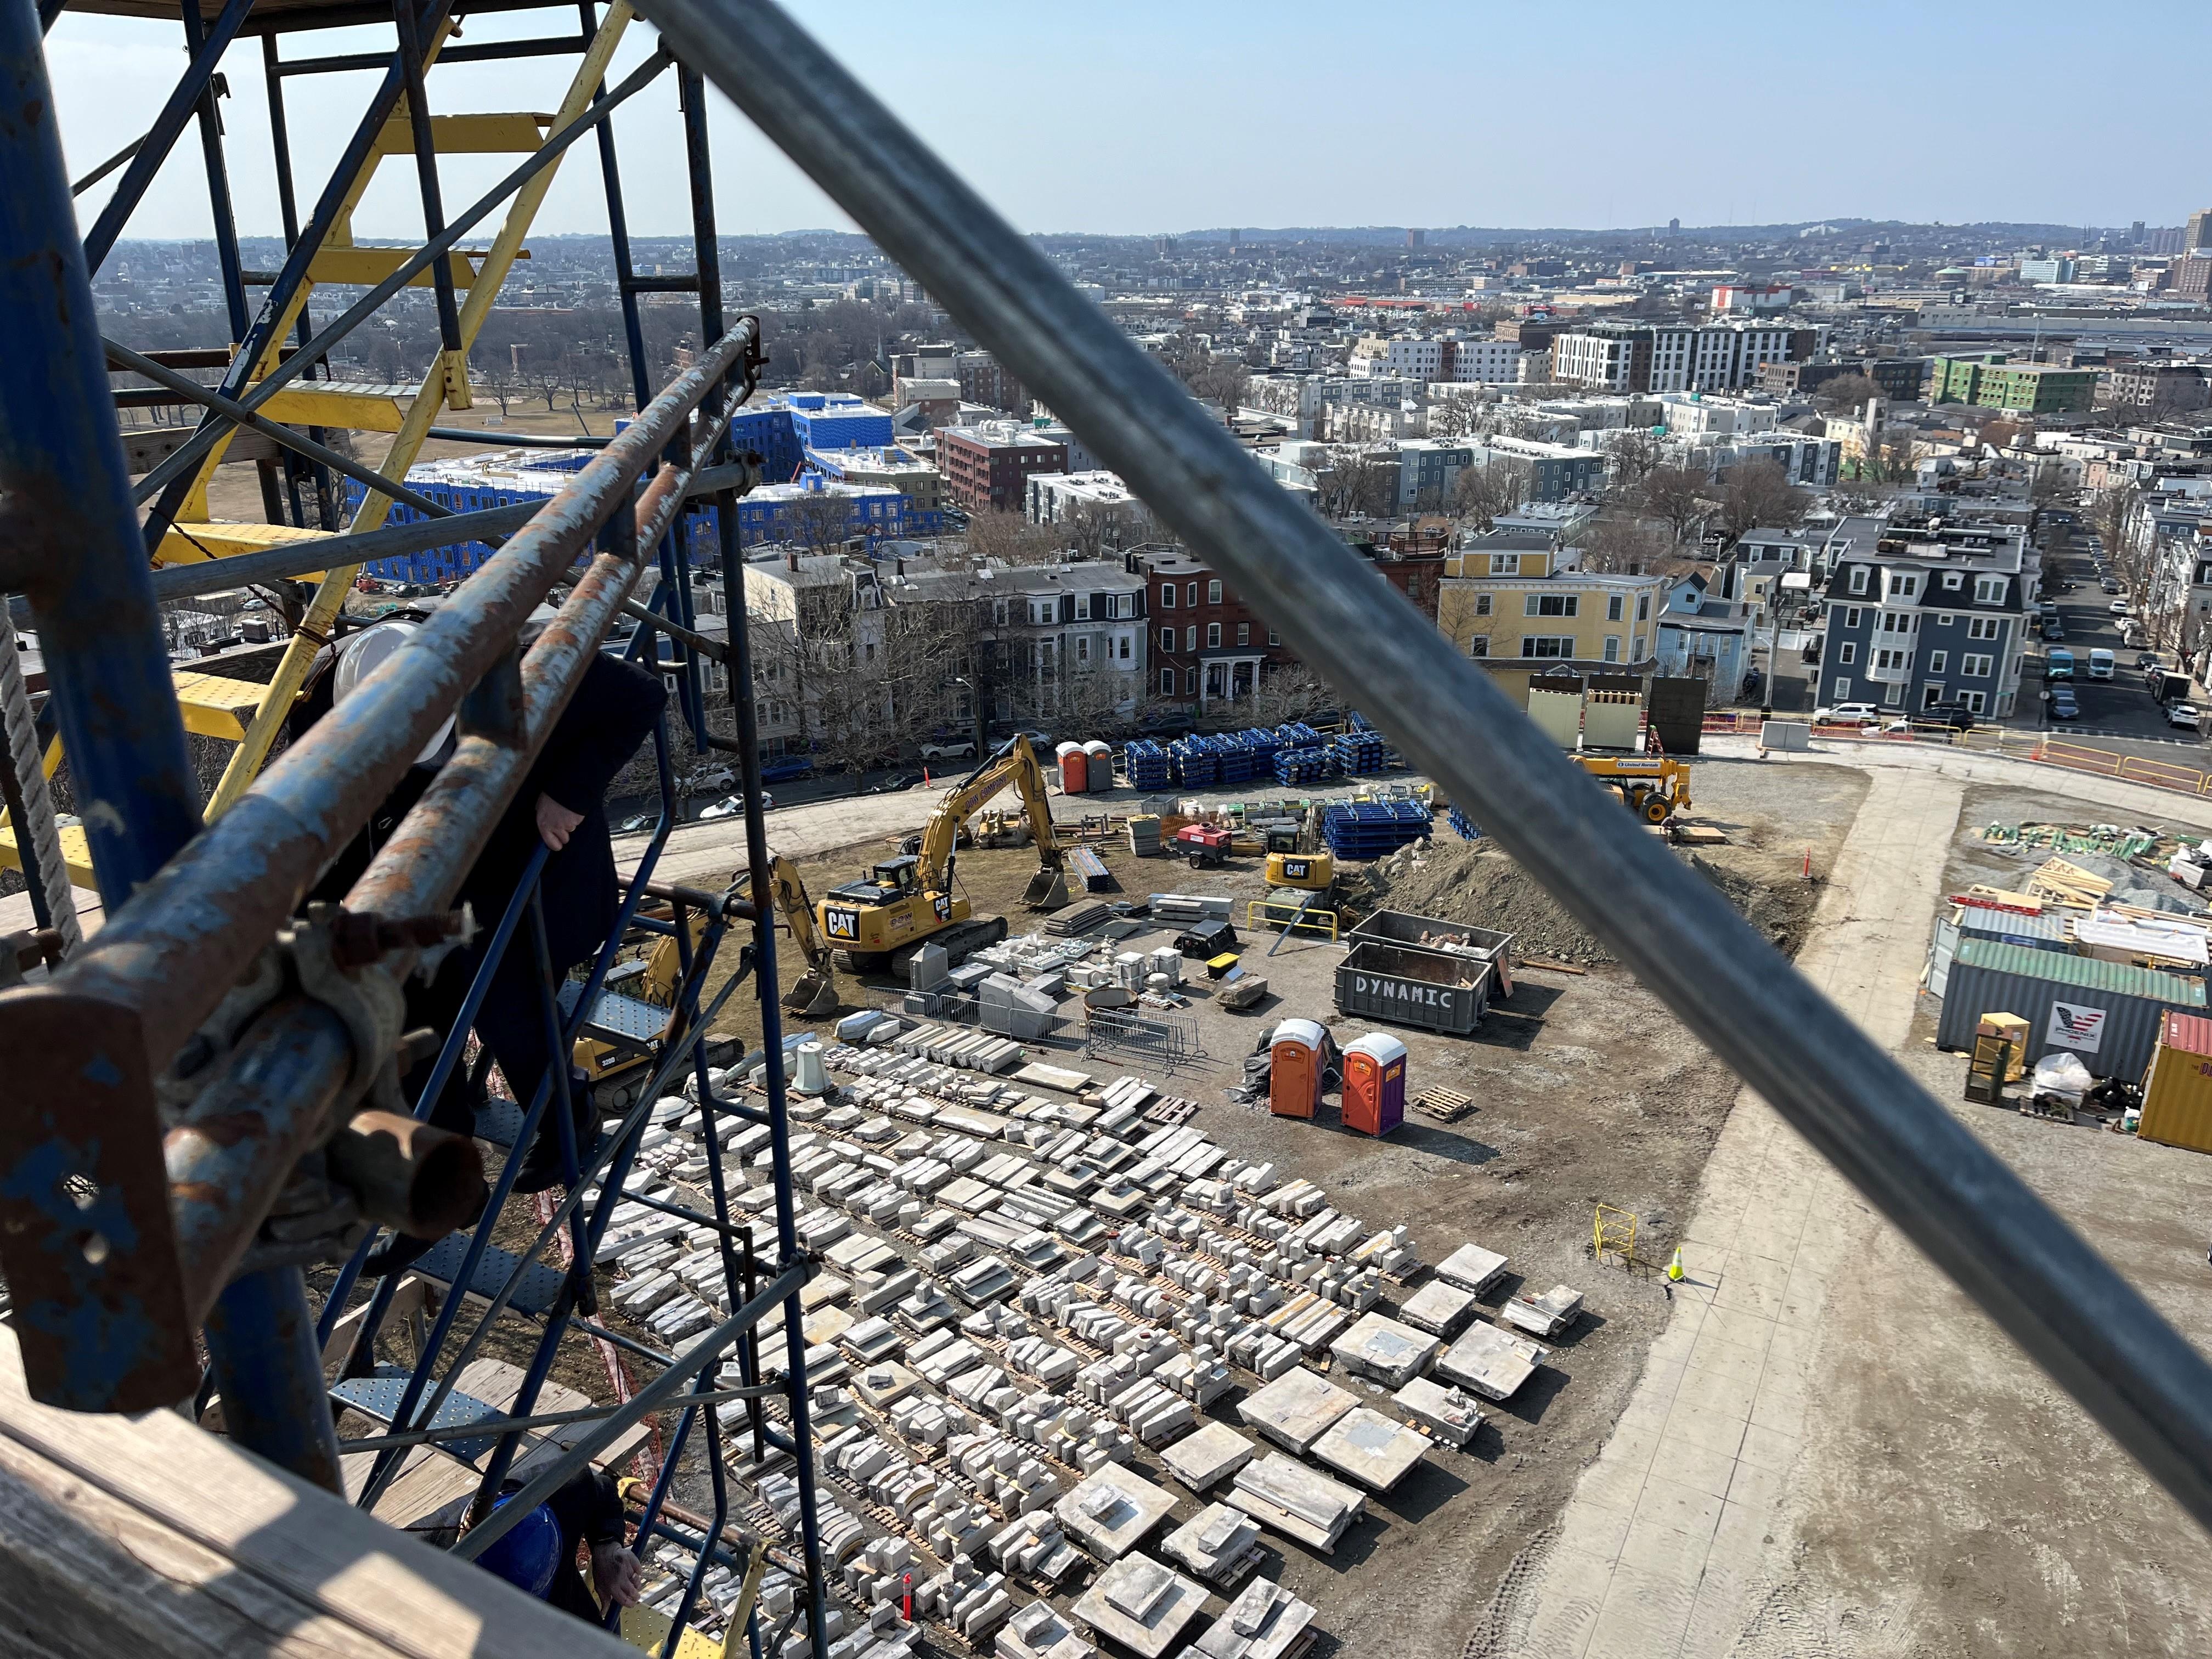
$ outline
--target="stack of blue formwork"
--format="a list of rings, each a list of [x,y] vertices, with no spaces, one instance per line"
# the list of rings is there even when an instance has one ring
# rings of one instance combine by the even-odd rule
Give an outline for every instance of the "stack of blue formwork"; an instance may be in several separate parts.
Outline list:
[[[1333,854],[1341,859],[1371,861],[1427,836],[1431,832],[1431,817],[1426,806],[1414,801],[1362,802],[1332,805],[1324,813],[1322,836]]]
[[[1465,840],[1471,842],[1480,839],[1481,832],[1477,825],[1459,807],[1452,806],[1447,809],[1447,821],[1449,826]]]
[[[1370,729],[1366,731],[1348,730],[1334,738],[1332,744],[1340,769],[1349,776],[1379,773],[1386,769],[1388,754],[1387,744],[1382,736]]]
[[[1335,775],[1336,764],[1333,751],[1328,747],[1318,744],[1306,747],[1281,749],[1275,754],[1273,770],[1278,781],[1285,785],[1301,785],[1325,781]]]
[[[1212,787],[1220,782],[1218,757],[1202,738],[1194,734],[1169,744],[1174,781],[1188,787]]]
[[[1253,754],[1235,734],[1206,737],[1204,740],[1212,750],[1218,761],[1219,782],[1224,786],[1249,781],[1254,777],[1255,769]]]
[[[1264,728],[1251,728],[1232,735],[1232,738],[1252,754],[1255,774],[1264,774],[1271,769],[1275,756],[1282,745],[1273,731]]]
[[[1157,792],[1166,789],[1170,781],[1170,758],[1167,751],[1157,742],[1146,738],[1129,741],[1124,748],[1123,757],[1131,787],[1140,792]]]
[[[1291,722],[1277,728],[1273,735],[1280,746],[1288,749],[1310,748],[1322,744],[1325,741],[1320,733],[1304,722]]]

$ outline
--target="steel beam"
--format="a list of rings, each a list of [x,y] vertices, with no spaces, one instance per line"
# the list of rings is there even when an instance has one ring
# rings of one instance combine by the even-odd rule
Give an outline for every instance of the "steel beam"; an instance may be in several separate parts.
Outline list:
[[[2212,1525],[2212,1366],[2003,1163],[1808,982],[1703,878],[1650,836],[1526,719],[1490,678],[1201,415],[1188,396],[771,0],[645,0],[647,15],[897,262],[1042,397],[1279,630],[1303,660],[1359,697],[1404,752],[1478,815],[1499,841],[2056,1379],[2201,1523]]]

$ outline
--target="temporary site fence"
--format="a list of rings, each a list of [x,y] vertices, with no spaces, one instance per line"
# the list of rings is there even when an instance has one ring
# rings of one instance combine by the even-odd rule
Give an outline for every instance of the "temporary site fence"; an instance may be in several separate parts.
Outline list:
[[[1599,788],[1359,557],[1277,487],[1186,392],[769,0],[643,0],[664,55],[601,96],[592,35],[586,75],[546,146],[568,143],[669,64],[681,64],[703,307],[714,294],[714,343],[556,498],[532,517],[362,690],[252,781],[221,799],[226,811],[203,828],[133,500],[153,502],[155,540],[177,515],[194,465],[364,313],[358,304],[282,367],[255,377],[403,89],[421,114],[422,40],[444,40],[444,0],[404,9],[399,51],[338,174],[290,249],[258,322],[228,285],[246,346],[198,433],[133,490],[118,434],[39,43],[40,16],[26,0],[0,7],[9,122],[0,123],[0,300],[16,349],[0,356],[0,490],[35,507],[31,532],[0,550],[0,581],[30,596],[109,917],[52,977],[0,993],[0,1029],[19,1065],[0,1118],[0,1237],[27,1368],[42,1397],[125,1411],[179,1396],[200,1381],[192,1339],[204,1330],[232,1429],[246,1444],[330,1484],[331,1414],[297,1264],[247,1254],[301,1170],[327,1182],[398,1033],[391,1027],[398,981],[653,556],[653,542],[696,476],[732,458],[724,436],[731,401],[749,380],[755,337],[720,323],[709,191],[702,186],[707,76],[2043,1365],[2201,1522],[2212,1523],[2212,1368],[2046,1205],[1730,909],[1704,878],[1601,801]],[[564,1456],[550,1459],[522,1494],[528,1499],[649,1411],[691,1399],[684,1416],[711,1437],[714,1419],[696,1402],[729,1347],[784,1298],[789,1370],[780,1384],[804,1494],[811,1493],[798,1292],[812,1260],[797,1248],[786,1141],[772,932],[739,893],[768,890],[740,572],[726,529],[731,650],[751,884],[708,898],[711,915],[748,929],[765,1034],[766,1102],[719,1108],[772,1127],[779,1255],[767,1284]],[[383,925],[292,929],[293,911],[328,859],[465,701],[471,734],[348,902]],[[231,0],[131,170],[138,191],[191,113],[204,104],[215,55],[242,24],[249,0]],[[448,224],[426,187],[425,252],[369,292],[380,302],[427,268],[438,283],[441,325],[456,317],[443,252],[490,208],[480,204]],[[574,1224],[578,1195],[595,1176],[618,1190],[635,1127],[567,1162],[574,1177],[550,1231]],[[697,1062],[696,1035],[713,1015],[688,975],[661,1080]],[[518,659],[520,623],[560,580],[573,582],[559,621]],[[480,1551],[526,1510],[512,1502],[484,1517],[464,1547]],[[392,1212],[378,1189],[318,1190],[377,1218]],[[224,994],[270,963],[263,1002],[241,1007]],[[446,327],[447,372],[462,373],[462,340]],[[688,630],[675,594],[661,614],[672,638]],[[417,161],[434,166],[428,122],[416,122]],[[527,901],[505,927],[537,938]],[[101,219],[93,264],[121,225]],[[155,1079],[182,1121],[167,1133]]]

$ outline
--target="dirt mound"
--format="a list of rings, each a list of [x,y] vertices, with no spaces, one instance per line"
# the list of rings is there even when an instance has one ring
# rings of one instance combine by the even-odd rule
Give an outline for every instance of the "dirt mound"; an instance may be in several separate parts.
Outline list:
[[[1472,843],[1442,839],[1401,851],[1342,878],[1345,897],[1359,912],[1386,908],[1466,923],[1516,935],[1515,953],[1582,966],[1606,965],[1616,961],[1605,945],[1495,843],[1487,839]],[[1693,852],[1684,859],[1717,887],[1735,908],[1786,954],[1794,955],[1810,915],[1816,890],[1794,871],[1771,876]]]

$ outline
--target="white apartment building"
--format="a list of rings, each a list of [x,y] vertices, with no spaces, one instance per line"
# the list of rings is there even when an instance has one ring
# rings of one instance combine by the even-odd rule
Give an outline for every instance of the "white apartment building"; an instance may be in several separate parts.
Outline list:
[[[1349,374],[1357,378],[1396,377],[1424,384],[1446,377],[1442,373],[1448,343],[1440,338],[1407,335],[1387,337],[1370,335],[1362,337],[1352,347],[1348,360]]]
[[[1553,379],[1594,390],[1651,392],[1733,390],[1756,384],[1764,364],[1792,361],[1794,347],[1809,355],[1809,333],[1777,323],[1729,321],[1699,325],[1602,323],[1555,336],[1553,344]]]
[[[1459,338],[1451,356],[1449,381],[1464,384],[1512,384],[1517,381],[1523,350],[1517,343],[1493,338]]]

